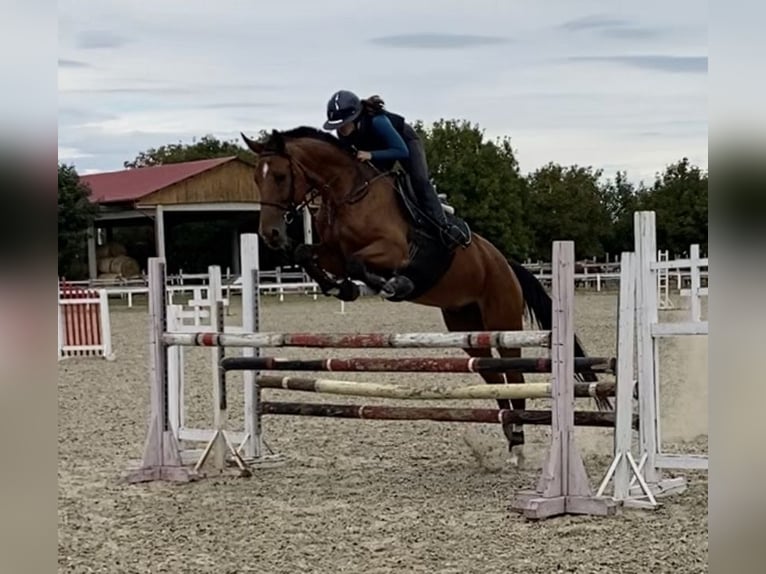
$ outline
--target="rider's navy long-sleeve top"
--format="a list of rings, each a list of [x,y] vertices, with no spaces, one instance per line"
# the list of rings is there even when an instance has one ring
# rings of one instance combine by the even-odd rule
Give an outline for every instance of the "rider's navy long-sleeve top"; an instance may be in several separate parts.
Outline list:
[[[396,130],[391,122],[385,114],[379,114],[372,117],[372,127],[382,139],[386,142],[387,148],[376,150],[370,150],[372,157],[372,161],[390,161],[403,160],[409,158],[409,150],[404,140]]]

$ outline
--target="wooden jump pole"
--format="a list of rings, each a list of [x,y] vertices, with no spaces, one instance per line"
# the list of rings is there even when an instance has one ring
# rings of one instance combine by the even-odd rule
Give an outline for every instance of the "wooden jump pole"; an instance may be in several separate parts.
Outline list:
[[[204,332],[198,333],[165,333],[161,340],[167,345],[197,346],[256,347],[351,348],[508,348],[549,347],[551,334],[547,331],[499,331],[492,332],[416,333],[371,333],[367,334],[345,333],[241,333],[237,334]]]
[[[501,410],[484,408],[416,407],[373,405],[357,405],[324,403],[280,402],[266,401],[261,404],[261,415],[281,415],[338,418],[363,419],[396,421],[411,420],[464,423],[491,423],[537,425],[550,425],[552,420],[551,411],[517,411],[506,409]],[[574,411],[574,425],[579,426],[610,428],[614,427],[616,414],[612,412],[586,411]],[[639,428],[637,415],[634,419],[634,428]]]
[[[455,358],[413,357],[407,358],[385,357],[337,358],[305,360],[265,357],[252,358],[234,357],[226,357],[221,364],[225,370],[311,371],[316,372],[422,372],[445,373],[503,373],[508,372],[531,373],[551,373],[551,358]],[[575,360],[575,372],[615,373],[616,358],[578,357]]]
[[[279,389],[350,396],[413,400],[468,400],[529,399],[550,398],[552,394],[552,383],[535,383],[492,385],[485,384],[456,387],[440,387],[436,386],[412,387],[402,385],[386,384],[315,378],[288,377],[261,375],[256,378],[256,383],[262,388]],[[615,393],[615,382],[598,382],[596,383],[579,383],[574,386],[575,397],[612,397]]]

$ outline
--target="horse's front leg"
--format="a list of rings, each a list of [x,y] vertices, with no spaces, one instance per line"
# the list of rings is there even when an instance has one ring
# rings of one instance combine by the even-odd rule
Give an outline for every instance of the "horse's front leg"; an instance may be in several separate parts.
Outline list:
[[[345,262],[340,251],[330,246],[323,244],[312,245],[302,244],[297,247],[294,253],[294,259],[318,285],[323,294],[335,297],[344,301],[355,301],[360,295],[359,287],[345,276]],[[335,277],[343,277],[341,280]]]
[[[414,290],[414,285],[410,279],[398,273],[398,270],[403,268],[409,263],[408,254],[406,249],[399,252],[387,241],[378,241],[371,244],[353,254],[349,259],[346,266],[350,278],[361,280],[385,298],[392,300],[402,300]],[[388,279],[370,270],[370,266],[380,269],[388,269],[391,275]]]

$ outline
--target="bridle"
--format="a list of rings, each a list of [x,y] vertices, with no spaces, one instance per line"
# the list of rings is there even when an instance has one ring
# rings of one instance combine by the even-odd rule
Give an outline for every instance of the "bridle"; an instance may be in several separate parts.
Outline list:
[[[288,199],[286,203],[260,200],[261,205],[271,206],[284,211],[283,218],[286,224],[291,224],[300,212],[325,191],[331,191],[330,185],[337,177],[330,182],[326,183],[322,183],[308,168],[299,161],[288,154],[274,151],[265,151],[259,154],[259,158],[278,156],[287,159],[290,171],[290,191]],[[296,164],[302,170],[305,180],[312,186],[306,193],[303,200],[299,202],[296,200],[297,194],[296,183]]]
[[[261,199],[260,203],[284,211],[283,219],[287,225],[291,224],[304,208],[310,205],[317,197],[321,197],[323,193],[333,191],[331,186],[341,176],[339,175],[326,182],[323,181],[304,164],[287,153],[272,151],[265,151],[259,154],[259,158],[278,156],[285,158],[288,162],[290,173],[290,189],[289,196],[286,202],[268,202]],[[360,185],[354,188],[339,201],[333,202],[335,207],[354,204],[364,199],[368,192],[372,183],[390,174],[395,170],[381,171],[374,168],[377,172],[375,176],[366,180]],[[299,169],[310,186],[302,200],[297,202],[296,175],[296,169]]]

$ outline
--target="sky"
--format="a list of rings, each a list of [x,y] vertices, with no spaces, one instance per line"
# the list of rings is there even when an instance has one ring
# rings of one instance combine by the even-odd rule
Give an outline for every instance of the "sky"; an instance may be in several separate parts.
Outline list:
[[[708,160],[707,79],[708,62],[706,5],[696,0],[617,2],[613,0],[471,0],[353,0],[217,0],[213,2],[183,0],[59,0],[58,97],[58,161],[75,165],[80,174],[117,170],[143,150],[180,141],[188,144],[208,133],[223,139],[238,138],[240,131],[255,137],[261,129],[287,129],[301,125],[322,126],[328,97],[337,89],[350,89],[363,96],[380,93],[389,109],[411,120],[465,119],[479,125],[490,139],[509,136],[524,174],[550,162],[593,166],[609,177],[624,169],[631,180],[652,182],[656,173],[684,157],[706,169]]]

